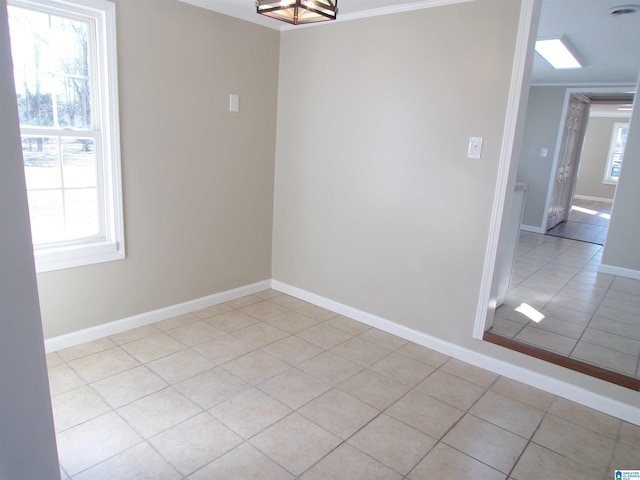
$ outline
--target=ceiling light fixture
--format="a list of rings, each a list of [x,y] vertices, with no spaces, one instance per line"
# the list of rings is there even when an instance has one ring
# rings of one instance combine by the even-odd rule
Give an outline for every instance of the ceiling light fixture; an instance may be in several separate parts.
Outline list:
[[[579,56],[574,48],[564,35],[559,37],[547,38],[537,40],[535,46],[535,51],[555,69],[574,69],[581,68],[585,65],[579,60]]]
[[[336,19],[338,11],[337,4],[337,0],[256,0],[256,9],[257,13],[295,25],[322,22]]]

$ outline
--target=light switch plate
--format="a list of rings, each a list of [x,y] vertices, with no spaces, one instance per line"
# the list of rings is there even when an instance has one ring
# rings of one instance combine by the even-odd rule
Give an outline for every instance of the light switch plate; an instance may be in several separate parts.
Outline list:
[[[483,139],[483,137],[470,137],[469,141],[467,157],[473,159],[477,159],[481,158]]]
[[[229,111],[232,112],[239,112],[239,95],[237,94],[230,94],[229,97]]]

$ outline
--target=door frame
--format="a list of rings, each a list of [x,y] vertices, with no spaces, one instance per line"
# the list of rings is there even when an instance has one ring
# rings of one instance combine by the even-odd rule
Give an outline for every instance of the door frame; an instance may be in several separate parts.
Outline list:
[[[566,118],[572,95],[584,96],[590,99],[589,94],[608,94],[625,93],[629,91],[636,91],[637,85],[626,84],[614,85],[608,84],[608,86],[576,87],[572,87],[566,88],[563,103],[563,107],[561,115],[561,120],[556,138],[556,142],[548,186],[544,212],[545,212],[540,227],[540,233],[547,233],[547,224],[548,214],[553,198],[553,191],[561,150]],[[572,200],[577,176],[577,170],[581,156],[580,154],[571,182],[571,190],[570,201]],[[582,133],[582,143],[586,131],[586,127]]]

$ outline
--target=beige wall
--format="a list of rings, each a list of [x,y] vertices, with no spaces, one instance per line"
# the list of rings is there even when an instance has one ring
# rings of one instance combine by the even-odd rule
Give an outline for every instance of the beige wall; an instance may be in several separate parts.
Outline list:
[[[117,28],[126,250],[125,260],[38,275],[45,336],[52,337],[271,278],[271,244],[279,32],[171,0],[117,0]],[[240,113],[228,113],[229,93],[240,94]]]
[[[282,34],[274,225],[273,278],[454,343],[470,344],[486,249],[511,74],[520,3],[509,0],[490,0],[434,8],[316,28],[287,31]],[[469,136],[484,136],[482,160],[466,159]]]
[[[623,118],[597,117],[589,117],[585,134],[583,147],[580,159],[579,168],[574,194],[607,199],[613,199],[615,192],[615,185],[603,184],[603,178],[606,167],[612,132],[614,123],[629,121]]]

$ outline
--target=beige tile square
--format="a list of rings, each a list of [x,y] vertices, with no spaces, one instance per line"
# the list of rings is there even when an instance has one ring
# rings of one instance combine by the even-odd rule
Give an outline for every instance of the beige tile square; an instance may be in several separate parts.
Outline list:
[[[56,432],[61,432],[112,410],[91,388],[85,386],[74,390],[52,397],[52,405],[55,423]]]
[[[579,464],[592,467],[602,474],[608,467],[615,441],[592,431],[555,416],[547,414],[533,437],[534,442],[569,458]]]
[[[323,322],[337,315],[336,313],[313,304],[308,304],[303,307],[296,310],[301,313],[317,320]]]
[[[440,438],[463,416],[464,412],[440,401],[419,392],[412,390],[401,399],[387,409],[385,413],[403,422],[436,439]]]
[[[357,336],[360,338],[391,350],[396,350],[408,342],[406,340],[378,329],[374,328],[370,328]]]
[[[244,443],[224,455],[201,469],[189,477],[190,480],[267,480],[292,480],[295,478],[287,472],[281,467],[248,443]]]
[[[466,410],[485,392],[485,388],[453,375],[446,373],[441,370],[437,370],[428,377],[415,388],[417,390],[462,410]]]
[[[116,410],[143,438],[148,438],[161,432],[203,411],[174,388],[170,387],[145,397]]]
[[[504,475],[496,470],[482,463],[443,443],[439,443],[429,453],[416,467],[407,477],[411,480],[423,480],[431,478],[435,475],[439,478],[448,479],[471,479],[494,480],[504,480]],[[545,478],[554,478],[552,477],[539,477],[538,480]]]
[[[640,445],[640,426],[635,425],[627,422],[622,422],[619,435],[619,440],[630,445]]]
[[[620,442],[615,445],[612,459],[609,470],[611,471],[616,470],[638,470],[640,462],[640,444],[632,445]]]
[[[224,364],[222,367],[232,374],[242,379],[246,382],[254,386],[291,368],[289,365],[266,353],[261,351],[255,351]]]
[[[291,334],[294,334],[311,327],[318,323],[316,320],[294,311],[290,311],[266,320],[266,322],[278,328]]]
[[[400,474],[405,475],[416,466],[429,450],[434,447],[437,441],[421,432],[385,414],[381,414],[351,438],[348,443],[381,462]]]
[[[324,458],[314,466],[301,477],[302,480],[341,480],[345,479],[354,480],[401,480],[402,477],[374,459],[364,454],[348,444],[343,444]]]
[[[185,348],[185,346],[170,336],[164,333],[148,336],[122,345],[122,348],[135,358],[142,363],[146,363],[181,350]]]
[[[262,350],[279,359],[293,366],[298,365],[308,359],[318,355],[324,352],[324,350],[310,343],[295,336],[290,336],[269,345],[265,346]]]
[[[169,355],[168,355],[148,363],[146,366],[156,373],[170,384],[174,384],[207,370],[213,368],[214,364],[202,356],[190,349],[185,349]]]
[[[316,398],[299,409],[298,412],[325,429],[343,439],[348,438],[372,419],[379,414],[378,410],[351,396],[337,389],[331,389],[322,395]]]
[[[506,474],[510,471],[527,444],[527,440],[485,421],[470,415],[465,415],[447,434],[443,439],[443,442],[480,461]]]
[[[597,330],[588,327],[581,339],[582,342],[612,349],[625,354],[633,355],[637,357],[640,356],[640,341],[625,337]]]
[[[46,360],[47,368],[51,368],[60,365],[64,364],[64,362],[61,357],[56,353],[58,352],[51,352],[46,355]]]
[[[354,337],[332,348],[332,352],[342,356],[364,367],[370,366],[390,354],[391,350],[381,346],[362,339],[358,337]]]
[[[260,322],[260,320],[238,310],[233,310],[207,319],[207,322],[219,329],[229,333],[242,329]]]
[[[308,303],[304,301],[294,297],[285,294],[281,294],[283,295],[276,296],[269,299],[269,301],[290,310],[293,310],[304,307],[308,305]]]
[[[260,432],[292,412],[290,408],[274,399],[256,388],[250,388],[213,407],[209,412],[216,418],[243,437],[247,439]]]
[[[111,480],[115,479],[122,480],[179,480],[184,478],[150,446],[145,442],[134,446],[123,452],[118,454],[99,464],[75,476],[73,480]]]
[[[190,313],[201,319],[206,319],[231,311],[232,307],[223,303],[221,304],[212,305]]]
[[[323,323],[321,323],[299,332],[297,336],[306,340],[324,349],[329,349],[353,337],[351,335],[343,331]]]
[[[566,321],[549,316],[546,317],[536,324],[536,328],[567,337],[575,339],[579,339],[582,335],[586,327],[582,325]]]
[[[198,317],[190,313],[186,313],[160,321],[154,323],[153,325],[162,331],[166,331],[170,330],[187,325],[194,322],[198,321]]]
[[[272,326],[267,323],[262,322],[231,333],[231,334],[253,348],[256,349],[275,342],[290,335],[289,333]]]
[[[531,437],[544,416],[544,412],[517,401],[491,391],[487,391],[481,399],[470,408],[469,413],[511,432],[528,439]]]
[[[635,376],[638,363],[638,357],[633,355],[629,355],[615,350],[579,341],[571,354],[571,358],[574,358],[603,367],[607,369],[622,373],[631,376]]]
[[[270,301],[265,300],[244,307],[239,310],[259,320],[264,321],[286,312],[287,309]]]
[[[193,350],[209,360],[215,365],[219,365],[238,358],[252,351],[253,347],[247,344],[243,341],[231,335],[224,335],[193,346]]]
[[[531,326],[526,326],[515,338],[516,340],[536,346],[541,347],[547,350],[567,356],[570,354],[577,342],[575,339],[567,337]]]
[[[398,353],[436,368],[438,368],[451,358],[431,349],[409,342],[397,350]]]
[[[169,330],[165,332],[186,346],[192,346],[226,334],[226,332],[203,320],[200,320]]]
[[[550,407],[556,396],[551,394],[517,381],[505,377],[501,377],[491,386],[491,390],[495,392],[533,407],[540,410],[545,411]]]
[[[237,435],[207,413],[203,412],[151,438],[148,442],[183,475],[187,475],[209,463],[221,455],[240,444],[243,440]]]
[[[249,440],[253,445],[287,470],[296,476],[301,474],[332,450],[340,443],[340,439],[298,414],[294,412]]]
[[[234,309],[238,309],[254,304],[255,304],[260,302],[264,300],[258,295],[253,294],[241,297],[240,297],[224,303]]]
[[[578,425],[610,438],[616,439],[622,423],[619,419],[563,398],[557,397],[547,412]]]
[[[390,354],[371,366],[371,369],[388,376],[399,382],[411,387],[413,387],[434,371],[434,368],[395,352]]]
[[[49,386],[52,397],[68,391],[81,387],[85,385],[85,381],[81,378],[66,364],[63,364],[48,368]]]
[[[57,443],[60,462],[68,474],[72,476],[105,460],[139,443],[142,439],[113,411],[105,414],[62,432],[57,435]]]
[[[107,338],[103,338],[101,339],[84,343],[68,348],[60,350],[57,353],[62,359],[68,362],[75,359],[106,350],[117,346],[114,342]]]
[[[292,368],[260,384],[259,389],[293,409],[296,409],[317,397],[332,387],[332,383],[328,381],[324,381],[295,368]]]
[[[152,325],[148,325],[136,328],[117,334],[112,335],[108,338],[114,343],[118,345],[122,345],[134,341],[139,340],[143,338],[161,333],[161,330]]]
[[[371,327],[363,323],[345,316],[341,315],[336,315],[325,322],[326,324],[339,329],[354,336],[358,335],[365,332],[371,328]]]
[[[456,359],[451,359],[442,366],[441,370],[464,379],[471,382],[484,387],[489,387],[495,382],[498,377],[498,375],[486,370]]]
[[[145,396],[156,392],[168,386],[164,380],[144,366],[140,366],[133,369],[103,379],[96,382],[91,385],[113,408],[117,408],[139,399]]]
[[[281,295],[283,295],[283,293],[277,290],[271,289],[268,289],[261,291],[254,294],[256,296],[262,299],[266,300],[277,297]]]
[[[109,349],[73,360],[69,364],[78,374],[82,378],[88,383],[90,383],[101,379],[139,366],[138,362],[119,347],[115,347]]]
[[[337,387],[340,390],[355,397],[379,410],[383,410],[391,405],[408,391],[409,387],[393,380],[386,376],[371,370],[364,370],[344,382]]]
[[[301,363],[298,368],[320,379],[327,380],[336,385],[353,376],[364,369],[360,366],[342,357],[330,352],[326,352]]]
[[[604,477],[602,472],[595,471],[584,464],[577,463],[566,457],[534,443],[530,443],[516,465],[511,475],[514,480],[538,480],[543,479],[566,480],[574,480],[578,478],[586,480],[603,480]]]
[[[174,387],[197,405],[204,409],[208,409],[236,395],[251,387],[248,383],[223,369],[218,367],[202,373],[176,384]]]

